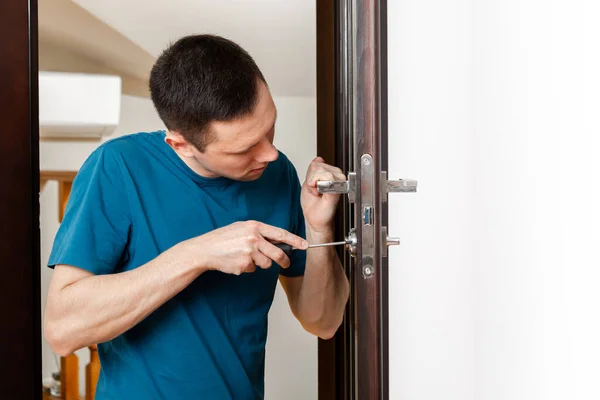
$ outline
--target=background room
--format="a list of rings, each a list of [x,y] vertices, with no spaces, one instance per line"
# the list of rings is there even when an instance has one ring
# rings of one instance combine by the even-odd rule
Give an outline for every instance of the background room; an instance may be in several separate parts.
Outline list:
[[[47,384],[68,374],[68,400],[91,399],[99,366],[94,347],[78,350],[73,357],[58,357],[42,336],[38,316],[44,308],[52,270],[45,267],[73,180],[85,159],[103,142],[129,133],[164,129],[148,94],[148,74],[158,54],[172,41],[190,33],[213,33],[232,39],[248,50],[264,73],[278,110],[275,145],[291,159],[303,181],[309,163],[325,149],[331,158],[347,163],[367,134],[387,125],[387,136],[375,159],[387,158],[387,178],[418,180],[418,193],[391,195],[382,208],[388,210],[387,233],[403,243],[389,248],[385,263],[389,292],[389,303],[379,302],[380,289],[359,305],[355,289],[343,327],[332,341],[321,341],[305,331],[292,314],[280,285],[269,315],[269,336],[266,349],[265,398],[295,400],[344,398],[339,391],[385,386],[391,400],[599,400],[600,319],[597,310],[600,299],[600,189],[600,113],[600,3],[593,0],[454,0],[317,0],[129,1],[111,0],[38,0],[38,33],[28,25],[33,0],[20,0],[0,8],[6,46],[1,46],[3,85],[1,113],[8,127],[0,151],[5,167],[0,174],[8,188],[0,208],[6,278],[0,282],[0,300],[8,304],[3,344],[1,394],[31,393],[42,378]],[[383,67],[376,70],[372,47],[358,45],[382,38]],[[353,223],[373,226],[366,212],[340,218],[344,229]],[[383,90],[377,107],[353,108]],[[372,4],[387,10],[380,21],[364,10]],[[378,342],[387,331],[378,319],[389,318],[388,348]],[[39,65],[39,141],[37,135],[37,78],[36,61]],[[346,23],[362,24],[360,33],[338,29]],[[356,360],[374,347],[376,355],[361,363]],[[37,59],[24,48],[27,37],[34,52],[38,43]],[[367,280],[353,269],[355,287]],[[348,274],[352,258],[342,249]],[[372,192],[388,195],[387,184]],[[351,342],[356,331],[364,333],[358,342]],[[355,324],[359,315],[371,325]],[[364,332],[374,339],[367,348]],[[381,309],[363,307],[367,300]],[[352,208],[346,196],[343,212]],[[38,216],[42,243],[37,242]],[[39,142],[39,176],[36,147]]]
[[[42,311],[52,271],[46,266],[70,182],[84,161],[101,143],[124,134],[164,129],[148,95],[147,76],[156,57],[172,41],[189,33],[215,33],[236,41],[253,56],[268,82],[278,111],[275,144],[294,164],[302,182],[310,162],[316,155],[315,4],[310,2],[197,2],[177,1],[173,2],[113,1],[51,1],[39,2],[40,121],[42,136],[40,142],[40,171],[46,182],[40,196],[41,218],[41,253]],[[284,293],[279,284],[270,314],[265,390],[267,398],[307,399],[317,397],[317,339],[305,331],[292,315]],[[49,378],[60,369],[60,359],[43,338],[42,348],[43,378]],[[85,74],[89,77],[107,74],[121,79],[121,86],[113,90],[101,81],[91,81],[88,88],[72,74]],[[90,349],[76,351],[79,368],[79,391],[84,396],[86,383],[85,369],[89,362]],[[66,76],[56,76],[47,72],[70,73]]]

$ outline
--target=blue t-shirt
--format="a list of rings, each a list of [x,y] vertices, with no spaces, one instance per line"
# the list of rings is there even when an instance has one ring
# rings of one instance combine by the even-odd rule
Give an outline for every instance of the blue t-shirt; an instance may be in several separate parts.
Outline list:
[[[165,132],[159,131],[124,136],[104,143],[86,161],[75,178],[66,212],[57,234],[48,265],[52,267],[58,264],[72,265],[100,275],[132,270],[150,261],[177,243],[238,221],[255,220],[279,227],[305,238],[304,220],[300,204],[300,185],[295,168],[282,153],[266,169],[261,177],[255,181],[243,182],[222,178],[204,178],[193,172],[164,141]],[[136,326],[112,340],[98,344],[101,367],[96,400],[143,399],[187,400],[194,399],[262,399],[264,394],[265,343],[267,336],[267,318],[279,276],[300,276],[305,272],[305,251],[294,251],[291,257],[292,265],[286,270],[278,266],[236,276],[214,271],[206,272]]]

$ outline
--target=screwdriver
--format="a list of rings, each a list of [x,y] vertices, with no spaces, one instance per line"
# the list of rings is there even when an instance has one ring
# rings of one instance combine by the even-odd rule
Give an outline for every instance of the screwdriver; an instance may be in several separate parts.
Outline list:
[[[332,242],[316,244],[309,245],[308,248],[313,248],[322,247],[333,246],[344,245],[350,243],[352,243],[348,240],[344,240],[346,241]],[[292,246],[286,243],[274,243],[274,245],[284,251],[285,254],[289,257],[294,249]]]

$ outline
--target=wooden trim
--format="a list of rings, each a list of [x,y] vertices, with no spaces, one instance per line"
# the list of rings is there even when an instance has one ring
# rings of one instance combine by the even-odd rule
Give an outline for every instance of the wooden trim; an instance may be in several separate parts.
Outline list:
[[[61,389],[61,397],[65,400],[80,400],[79,389],[79,361],[77,355],[72,354],[66,357],[61,357],[61,369],[60,373]]]
[[[58,181],[58,190],[59,203],[58,218],[59,222],[62,222],[66,208],[69,199],[73,181],[78,171],[40,171],[40,185],[41,191],[47,182],[48,181]]]
[[[59,213],[58,218],[59,222],[62,222],[64,217],[68,201],[70,196],[72,185],[72,181],[64,181],[59,183],[59,191],[58,195],[59,199]]]
[[[335,147],[337,156],[337,166],[347,173],[355,171],[355,161],[353,156],[354,140],[352,128],[354,119],[351,93],[352,81],[351,57],[353,50],[349,39],[351,35],[350,11],[351,5],[351,0],[336,1],[336,33],[335,39],[336,47],[335,55],[336,61],[336,109]],[[350,295],[342,325],[336,336],[339,343],[338,347],[337,366],[339,371],[338,394],[339,399],[355,399],[356,385],[355,371],[356,367],[356,344],[355,323],[356,319],[355,286],[355,260],[345,249],[339,248],[345,271],[350,283]],[[354,206],[349,203],[346,196],[338,212],[338,220],[337,227],[340,239],[348,234],[354,226]]]
[[[387,32],[388,28],[387,19],[387,0],[379,0],[379,27],[378,31],[379,39],[379,63],[380,97],[379,101],[380,109],[380,135],[381,147],[380,156],[381,170],[389,172],[388,119],[388,49]],[[389,259],[386,257],[382,259],[381,270],[381,324],[382,346],[382,399],[389,399]],[[388,201],[381,203],[381,218],[383,226],[389,226],[388,209]]]
[[[336,152],[335,133],[335,121],[336,115],[335,111],[336,69],[335,16],[335,0],[317,0],[316,5],[316,40],[317,61],[316,72],[316,95],[317,117],[317,151],[326,161],[331,163],[335,161]]]
[[[101,366],[98,354],[98,350],[96,345],[88,346],[90,360],[85,369],[85,396],[80,396],[79,367],[79,357],[74,353],[65,357],[61,357],[61,369],[60,374],[61,390],[60,399],[65,400],[94,400]],[[44,399],[53,399],[56,398],[46,393]]]
[[[72,182],[77,174],[77,171],[63,171],[45,170],[40,172],[40,181],[45,182],[50,180],[68,182]]]
[[[360,177],[361,165],[351,155],[355,147],[357,154],[371,154],[376,164],[383,170],[387,170],[388,159],[387,138],[387,2],[383,0],[367,0],[355,3],[349,0],[332,1],[317,1],[317,105],[319,154],[347,172],[354,171]],[[332,341],[321,341],[319,347],[319,399],[389,399],[388,352],[388,267],[386,258],[380,258],[374,263],[376,278],[365,280],[360,272],[361,249],[359,245],[356,261],[341,253],[351,284],[351,294],[343,324]],[[338,213],[335,236],[341,237],[348,232],[356,215],[345,201]],[[375,232],[388,224],[387,203],[384,203],[375,223]],[[381,237],[376,236],[375,248],[381,248]],[[376,174],[375,187],[379,187],[380,174]],[[355,139],[351,130],[352,123],[356,134],[361,136]],[[378,191],[374,202],[381,204]],[[356,191],[360,194],[360,180]],[[361,58],[353,59],[359,53]],[[357,230],[359,242],[361,233]],[[354,109],[358,113],[354,119]]]
[[[387,99],[382,97],[382,83],[381,75],[387,66],[382,64],[382,52],[381,47],[382,29],[381,20],[387,16],[382,10],[386,4],[380,0],[367,0],[354,3],[355,39],[353,46],[361,57],[356,57],[354,61],[355,72],[354,105],[357,115],[355,119],[356,143],[357,154],[371,154],[376,171],[372,184],[375,188],[381,187],[379,172],[383,161],[387,162],[385,155],[387,148],[382,147],[382,126],[386,126],[385,103]],[[388,380],[386,353],[387,323],[384,319],[387,315],[387,299],[383,297],[387,289],[386,261],[380,254],[371,258],[374,272],[374,277],[365,278],[357,272],[356,283],[356,359],[357,399],[388,399],[388,389],[385,384]],[[381,249],[383,245],[381,236],[382,226],[387,225],[383,213],[379,212],[375,216],[371,229],[375,231],[374,240],[374,249]],[[357,248],[357,271],[362,271],[363,249],[359,244]],[[382,204],[380,191],[375,189],[373,203],[379,208]],[[356,220],[358,243],[362,243],[362,229],[367,229]],[[357,199],[361,197],[363,183],[357,178]],[[357,161],[355,171],[360,176],[363,166]]]
[[[37,0],[0,1],[0,34],[2,41],[0,48],[0,87],[0,117],[6,137],[0,144],[0,157],[2,164],[0,179],[5,190],[0,198],[0,252],[2,275],[0,282],[0,302],[8,306],[3,308],[2,339],[0,343],[0,353],[2,357],[0,364],[0,396],[25,400],[42,398],[41,335],[40,239],[39,224],[39,157],[37,63]]]
[[[336,137],[336,87],[336,67],[336,9],[336,0],[316,0],[316,45],[317,57],[316,74],[317,136],[317,153],[329,163],[341,167]],[[318,399],[323,400],[341,399],[343,394],[343,327],[331,340],[318,340]],[[336,238],[344,237],[343,226],[344,216],[343,211],[340,207],[336,220]],[[342,258],[344,249],[338,249]]]
[[[90,361],[86,367],[86,400],[94,400],[96,391],[97,383],[99,377],[100,371],[100,363],[98,354],[98,350],[96,345],[88,346],[90,353]]]

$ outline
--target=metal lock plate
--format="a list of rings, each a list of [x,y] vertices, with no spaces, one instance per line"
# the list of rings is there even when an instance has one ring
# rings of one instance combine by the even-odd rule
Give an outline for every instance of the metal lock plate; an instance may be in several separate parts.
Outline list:
[[[384,258],[388,256],[388,245],[400,245],[400,239],[387,236],[387,227],[382,227],[380,233],[376,232],[376,220],[380,205],[376,203],[376,194],[379,189],[380,202],[386,202],[389,193],[399,192],[410,193],[416,192],[418,183],[416,180],[387,180],[387,171],[382,171],[380,177],[379,188],[376,188],[376,167],[373,158],[370,154],[363,154],[360,160],[361,164],[360,169],[360,215],[356,222],[360,225],[351,230],[346,238],[347,242],[346,247],[354,258],[357,254],[357,237],[361,236],[361,271],[364,278],[370,278],[375,275],[374,260],[378,254],[378,250],[374,248],[377,242],[376,235],[380,235],[381,253]],[[348,194],[349,203],[356,203],[357,177],[356,173],[349,172],[347,181],[321,181],[317,182],[318,193],[325,193]],[[361,230],[358,236],[356,230]]]
[[[360,190],[362,210],[363,216],[360,221],[362,223],[356,228],[361,230],[361,260],[362,274],[364,278],[370,278],[375,275],[374,260],[376,254],[375,246],[376,242],[374,218],[379,218],[377,214],[378,210],[375,203],[376,198],[375,177],[375,164],[370,154],[363,154],[361,157],[361,165]]]

